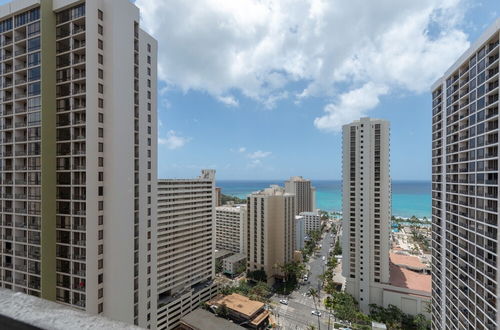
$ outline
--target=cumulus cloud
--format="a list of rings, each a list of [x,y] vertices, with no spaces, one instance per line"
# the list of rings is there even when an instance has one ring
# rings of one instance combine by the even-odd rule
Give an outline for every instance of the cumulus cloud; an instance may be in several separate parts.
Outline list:
[[[465,0],[423,0],[415,1],[389,0],[377,1],[355,0],[348,1],[338,0],[241,0],[237,1],[215,0],[173,0],[169,1],[151,0],[137,0],[136,4],[141,8],[145,28],[159,40],[159,76],[166,84],[186,91],[191,89],[207,92],[219,101],[230,106],[238,106],[238,100],[229,93],[236,90],[266,107],[271,108],[284,99],[291,98],[296,102],[311,97],[325,97],[325,113],[314,121],[317,128],[325,130],[338,130],[345,120],[354,117],[345,112],[353,111],[363,115],[379,103],[380,96],[399,91],[418,93],[426,92],[432,83],[469,45],[467,37],[460,27]],[[352,105],[352,97],[367,98],[372,102],[360,101],[363,105]]]
[[[157,142],[161,145],[165,145],[167,148],[172,150],[177,149],[182,147],[190,141],[192,139],[179,135],[175,130],[171,130],[167,132],[167,136],[164,138],[159,137]]]

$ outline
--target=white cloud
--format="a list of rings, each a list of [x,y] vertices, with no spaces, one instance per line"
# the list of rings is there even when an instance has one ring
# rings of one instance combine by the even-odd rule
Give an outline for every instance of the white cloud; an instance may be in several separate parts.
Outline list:
[[[253,152],[248,154],[247,157],[251,159],[260,159],[265,158],[271,155],[273,153],[269,152],[266,152],[258,150],[258,151]]]
[[[246,149],[245,147],[240,147],[238,150],[238,152],[243,153],[247,150]]]
[[[228,106],[232,106],[235,107],[239,106],[239,101],[235,98],[232,96],[217,96],[217,100],[222,103]]]
[[[165,139],[160,137],[158,139],[158,143],[161,145],[165,145],[167,148],[172,150],[177,149],[182,147],[186,144],[192,139],[189,138],[180,136],[178,133],[173,130],[169,130]]]
[[[314,96],[326,98],[325,115],[315,120],[317,128],[336,131],[352,115],[344,113],[353,110],[365,114],[379,102],[379,96],[400,91],[419,93],[428,91],[432,82],[468,47],[467,37],[460,27],[467,0],[420,0],[416,1],[388,0],[379,1],[347,0],[241,0],[237,1],[217,0],[170,0],[137,0],[136,4],[141,8],[145,27],[159,40],[159,75],[168,85],[186,91],[191,89],[207,92],[228,106],[237,106],[239,101],[229,94],[236,90],[270,109],[283,99],[292,98],[297,102],[305,98]],[[342,103],[355,96],[361,98],[369,98],[371,102],[358,101],[365,105],[343,107]]]
[[[338,102],[329,104],[325,106],[324,111],[327,113],[323,116],[315,119],[314,123],[317,128],[325,130],[340,131],[343,124],[351,122],[356,119],[365,116],[368,110],[377,106],[380,101],[380,96],[385,94],[388,92],[388,88],[382,85],[378,86],[370,82],[357,89],[345,93],[340,96]]]

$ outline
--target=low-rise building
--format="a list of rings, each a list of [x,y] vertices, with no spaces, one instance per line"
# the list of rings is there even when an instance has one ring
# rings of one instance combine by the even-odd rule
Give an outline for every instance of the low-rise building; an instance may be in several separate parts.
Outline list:
[[[242,254],[236,254],[231,256],[224,259],[223,260],[223,271],[224,273],[232,276],[237,274],[240,273],[241,268],[245,266],[246,262],[246,255]]]
[[[208,311],[200,308],[199,308],[184,316],[181,320],[180,324],[176,330],[239,330],[244,330],[245,328],[234,323],[229,320],[219,317]]]
[[[224,305],[228,311],[228,317],[239,324],[243,324],[247,327],[253,329],[263,329],[267,327],[269,323],[269,311],[265,309],[265,304],[261,302],[252,300],[244,296],[237,294],[233,294],[225,296],[220,295],[211,300],[209,303],[211,307],[217,309]]]

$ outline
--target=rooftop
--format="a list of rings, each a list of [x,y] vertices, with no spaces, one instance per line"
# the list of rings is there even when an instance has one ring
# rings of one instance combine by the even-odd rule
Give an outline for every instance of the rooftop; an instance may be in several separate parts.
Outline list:
[[[394,286],[408,289],[413,290],[427,292],[430,296],[431,290],[431,275],[419,273],[413,271],[405,268],[401,266],[396,265],[390,261],[390,284]]]
[[[262,190],[255,192],[252,193],[251,196],[259,195],[270,196],[291,196],[294,194],[287,193],[284,188],[278,185],[271,185],[271,186]]]
[[[396,265],[405,267],[413,269],[422,270],[428,268],[427,264],[422,263],[418,257],[414,256],[407,255],[394,253],[390,253],[390,261]]]
[[[218,317],[211,313],[203,309],[199,308],[184,316],[180,322],[186,325],[195,330],[221,330],[219,329],[235,330],[246,329],[242,327],[233,323],[228,320]]]
[[[230,255],[234,254],[234,252],[226,250],[220,249],[218,250],[214,250],[214,257],[215,259],[224,258]]]
[[[213,299],[212,302],[213,303],[220,305],[224,304],[230,309],[235,311],[248,317],[252,316],[264,307],[264,303],[257,301],[251,300],[244,296],[237,294],[233,293],[233,294],[225,296],[220,296]]]
[[[227,260],[229,262],[236,262],[241,260],[246,259],[246,255],[244,254],[235,254],[223,260]]]

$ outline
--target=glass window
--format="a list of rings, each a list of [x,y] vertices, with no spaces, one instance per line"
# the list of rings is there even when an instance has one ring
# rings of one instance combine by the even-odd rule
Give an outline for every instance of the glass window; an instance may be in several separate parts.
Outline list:
[[[28,70],[28,80],[30,81],[39,80],[40,78],[41,69],[40,66],[38,66],[33,68],[32,68]]]
[[[40,22],[38,21],[29,25],[28,24],[27,31],[28,37],[32,36],[33,35],[38,34],[40,31]]]
[[[28,96],[40,95],[40,82],[36,82],[28,85]]]
[[[36,97],[28,99],[28,111],[34,111],[40,109],[41,105],[41,98],[39,97]]]
[[[41,60],[40,52],[35,52],[37,53],[29,54],[28,57],[28,67],[30,67],[35,66],[40,64],[40,58]]]
[[[32,51],[40,49],[40,37],[36,37],[29,40],[28,41],[28,51]]]

